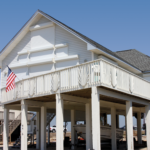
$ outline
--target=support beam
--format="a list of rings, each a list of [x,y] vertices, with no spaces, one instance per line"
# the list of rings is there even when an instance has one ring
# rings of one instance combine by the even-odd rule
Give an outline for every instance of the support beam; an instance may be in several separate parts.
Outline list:
[[[75,131],[73,126],[75,125],[75,110],[71,110],[71,144],[75,144]],[[74,149],[74,146],[72,146],[72,149]]]
[[[111,109],[111,140],[112,150],[116,150],[117,149],[116,140],[116,110],[113,106]]]
[[[92,87],[92,92],[91,97],[92,97],[91,101],[92,109],[92,145],[94,150],[101,150],[101,145],[100,130],[100,98],[97,87],[95,86]]]
[[[41,122],[41,145],[40,143],[41,147],[41,150],[46,150],[46,108],[47,107],[43,106],[41,108],[41,120],[40,118]]]
[[[39,140],[40,136],[39,134],[40,130],[39,126],[40,120],[40,113],[38,112],[36,112],[36,149],[39,149],[40,147],[40,138]]]
[[[86,150],[92,149],[92,126],[91,121],[92,123],[91,114],[91,104],[89,103],[87,103],[85,107],[86,107]]]
[[[100,88],[98,88],[98,93],[101,95],[105,95],[111,97],[112,97],[123,100],[127,101],[131,101],[131,97],[132,98],[132,102],[139,103],[140,104],[147,105],[150,103],[145,100],[141,100],[143,99],[139,98],[129,95],[121,93],[117,91],[112,91],[108,89]]]
[[[21,103],[21,150],[27,150],[28,149],[27,140],[27,134],[28,130],[27,123],[27,117],[28,107],[25,100],[22,100]]]
[[[56,125],[57,129],[56,136],[56,150],[64,150],[63,134],[63,100],[60,93],[57,93],[56,96]]]
[[[67,101],[74,102],[81,103],[85,104],[90,102],[90,99],[80,97],[76,96],[73,96],[65,94],[61,94],[63,99],[65,100],[63,101]]]
[[[9,120],[9,109],[5,107],[5,104],[4,106],[4,118],[3,131],[3,148],[4,150],[8,150],[9,149],[8,146],[9,140],[8,142],[9,131],[8,126],[9,122],[8,124]]]
[[[116,115],[116,128],[119,128],[119,115]]]
[[[127,149],[130,150],[134,150],[133,135],[133,117],[132,102],[131,101],[127,101],[126,104],[126,116],[127,130],[126,129],[127,135]]]
[[[147,150],[150,150],[150,141],[149,143],[150,139],[150,103],[147,107],[146,105],[146,113],[145,111],[146,115],[146,130],[147,144]]]
[[[48,129],[48,146],[50,143],[50,124],[49,122]]]
[[[137,128],[138,142],[140,144],[142,144],[142,140],[141,127],[141,112],[138,112],[137,115]]]

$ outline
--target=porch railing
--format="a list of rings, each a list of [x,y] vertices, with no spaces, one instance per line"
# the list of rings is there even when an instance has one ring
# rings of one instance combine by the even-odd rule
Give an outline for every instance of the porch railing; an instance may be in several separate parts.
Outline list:
[[[71,67],[41,75],[22,80],[16,83],[16,87],[15,89],[8,92],[7,93],[5,88],[1,88],[2,96],[2,103],[17,100],[24,98],[28,98],[35,97],[41,95],[49,95],[54,94],[58,92],[62,93],[68,91],[74,91],[76,90],[88,88],[94,85],[101,86],[103,86],[126,93],[141,97],[148,99],[150,99],[150,83],[142,78],[118,66],[106,61],[102,59],[98,59],[98,60],[93,61]]]

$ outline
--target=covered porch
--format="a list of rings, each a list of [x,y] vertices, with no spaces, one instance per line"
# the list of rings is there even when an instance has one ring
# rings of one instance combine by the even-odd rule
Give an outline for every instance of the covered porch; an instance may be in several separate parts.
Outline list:
[[[124,115],[126,119],[126,126],[127,140],[126,149],[130,150],[134,149],[133,123],[133,115],[137,113],[137,127],[138,139],[137,141],[140,146],[142,144],[141,121],[141,113],[146,113],[146,118],[150,118],[149,114],[150,110],[149,102],[147,100],[112,90],[103,87],[93,86],[93,87],[85,89],[68,92],[62,93],[63,94],[57,93],[52,95],[40,96],[35,98],[25,99],[7,104],[4,105],[4,114],[5,112],[4,120],[5,124],[4,125],[4,149],[8,150],[8,132],[7,127],[8,115],[9,109],[21,110],[22,117],[21,128],[21,150],[27,150],[27,111],[33,111],[37,112],[36,129],[36,149],[42,150],[51,149],[62,150],[67,149],[84,149],[84,147],[77,147],[76,134],[76,130],[79,128],[75,128],[76,124],[76,121],[80,120],[79,117],[84,118],[85,115],[84,125],[81,126],[85,128],[84,138],[86,139],[85,148],[87,150],[91,149],[98,150],[103,149],[103,144],[106,140],[111,146],[112,150],[120,149],[120,142],[122,139],[121,135],[118,135],[118,124],[119,120],[116,116],[120,115]],[[56,125],[57,129],[56,134],[56,147],[47,147],[46,138],[46,112],[56,112]],[[71,145],[67,147],[64,147],[64,139],[63,126],[65,120],[69,120],[70,117],[71,125]],[[106,114],[111,114],[111,126],[107,126]],[[147,128],[147,141],[150,141],[149,132],[148,134],[149,129]],[[150,126],[149,121],[146,121],[147,126]],[[85,114],[74,113],[78,111]],[[149,149],[149,143],[147,142],[147,149]],[[101,117],[104,117],[103,122]]]

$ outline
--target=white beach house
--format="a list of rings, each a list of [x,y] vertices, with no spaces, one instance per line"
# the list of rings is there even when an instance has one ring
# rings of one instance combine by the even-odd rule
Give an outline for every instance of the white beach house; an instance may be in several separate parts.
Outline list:
[[[0,54],[1,80],[1,103],[4,109],[3,145],[4,150],[8,150],[8,142],[9,132],[8,127],[9,115],[9,110],[17,110],[21,111],[21,150],[27,150],[27,134],[28,130],[27,126],[27,115],[28,111],[32,111],[36,112],[36,149],[46,150],[46,137],[47,115],[48,112],[56,113],[56,124],[57,128],[56,137],[56,150],[64,150],[63,123],[65,121],[71,121],[71,143],[75,145],[75,122],[78,120],[84,120],[86,124],[85,128],[86,150],[90,149],[99,150],[101,149],[101,138],[104,138],[101,127],[105,127],[105,123],[101,123],[100,117],[104,114],[111,114],[111,140],[112,150],[117,150],[117,137],[118,115],[123,115],[126,117],[127,135],[127,150],[134,150],[133,131],[133,120],[132,118],[135,113],[137,114],[137,122],[138,142],[142,143],[141,126],[141,114],[145,112],[146,122],[147,149],[150,150],[150,65],[150,58],[147,56],[135,50],[130,50],[117,52],[113,52],[64,24],[50,16],[39,10],[38,10],[3,49]],[[16,88],[6,93],[6,83],[8,70],[7,64],[17,76],[16,81]],[[84,112],[84,116],[77,112]]]

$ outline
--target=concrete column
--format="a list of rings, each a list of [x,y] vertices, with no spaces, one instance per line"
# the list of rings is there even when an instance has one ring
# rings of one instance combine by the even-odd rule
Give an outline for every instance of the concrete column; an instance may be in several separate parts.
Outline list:
[[[97,87],[95,86],[93,86],[92,89],[91,99],[92,111],[92,145],[94,150],[101,150],[101,145],[100,130],[100,98]]]
[[[41,150],[46,150],[46,117],[47,111],[46,113],[47,110],[45,106],[42,106],[41,109],[41,120],[40,118],[41,122],[41,145],[40,143],[41,147]]]
[[[117,149],[116,140],[116,110],[113,106],[111,109],[111,138],[112,150],[116,150]]]
[[[87,108],[85,108],[86,112],[86,150],[92,149],[92,125],[91,121],[92,123],[91,114],[91,104],[87,103],[85,107]]]
[[[56,96],[56,125],[57,129],[56,134],[56,150],[64,150],[63,134],[63,100],[60,93],[57,93]]]
[[[39,117],[39,112],[36,112],[36,149],[39,149],[40,147],[40,138],[39,140],[40,137],[39,132],[40,130],[39,125],[40,115]]]
[[[142,140],[141,127],[141,112],[138,112],[137,115],[137,129],[138,143],[141,144],[142,144]]]
[[[50,124],[49,122],[48,129],[48,146],[50,143]]]
[[[4,150],[8,150],[8,146],[9,140],[8,142],[9,131],[8,127],[9,121],[9,109],[4,106],[4,118],[3,131],[3,148]]]
[[[22,100],[21,103],[21,150],[27,150],[28,149],[27,136],[28,129],[27,124],[27,117],[28,107],[25,100]]]
[[[75,144],[75,131],[73,126],[75,125],[75,110],[71,110],[71,144]],[[72,148],[73,149],[74,149],[73,145]]]
[[[146,112],[146,130],[147,144],[147,150],[150,150],[150,105],[146,106],[146,110],[145,108]]]
[[[127,136],[127,149],[130,150],[134,150],[133,135],[133,117],[132,102],[131,101],[127,101],[126,104],[126,116],[127,130],[126,128]]]

